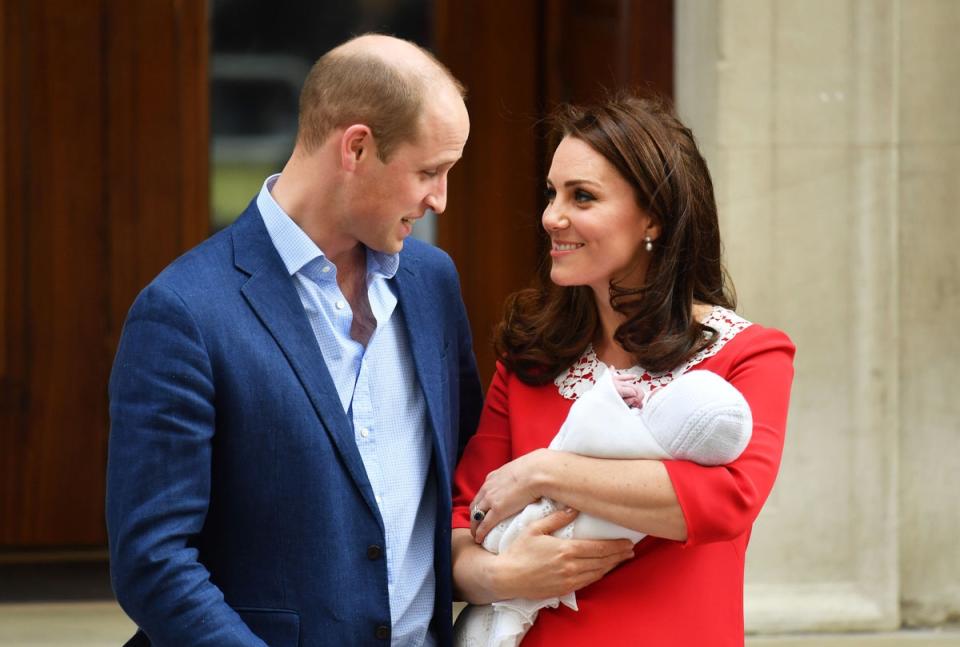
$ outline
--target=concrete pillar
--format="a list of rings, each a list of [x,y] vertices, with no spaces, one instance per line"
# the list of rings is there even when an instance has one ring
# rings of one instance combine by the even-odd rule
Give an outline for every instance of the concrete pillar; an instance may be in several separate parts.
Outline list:
[[[937,0],[677,0],[677,99],[679,111],[697,134],[714,175],[727,258],[746,318],[785,329],[798,345],[797,372],[783,465],[777,486],[757,524],[748,557],[746,611],[748,632],[890,630],[907,623],[937,623],[960,614],[960,552],[956,548],[960,519],[953,493],[960,491],[960,399],[948,371],[960,356],[960,337],[951,329],[960,316],[959,239],[960,165],[960,1]]]
[[[928,625],[960,620],[960,444],[960,382],[956,379],[960,348],[957,324],[960,319],[960,2],[953,0],[900,0],[899,218],[898,275],[899,279],[900,449],[900,525],[901,597],[905,624]]]

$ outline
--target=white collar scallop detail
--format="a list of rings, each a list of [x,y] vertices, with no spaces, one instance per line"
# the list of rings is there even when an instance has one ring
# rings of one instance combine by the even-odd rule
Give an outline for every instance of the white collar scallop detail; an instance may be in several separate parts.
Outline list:
[[[639,366],[617,371],[622,375],[628,375],[634,378],[636,384],[648,394],[655,390],[668,384],[676,377],[685,373],[706,359],[715,355],[735,336],[751,325],[751,322],[741,317],[731,310],[715,305],[702,323],[717,331],[717,338],[714,343],[700,351],[684,364],[669,371],[658,373],[650,372]],[[579,358],[567,369],[555,378],[554,382],[561,396],[570,400],[575,400],[593,387],[598,371],[604,371],[591,343]]]

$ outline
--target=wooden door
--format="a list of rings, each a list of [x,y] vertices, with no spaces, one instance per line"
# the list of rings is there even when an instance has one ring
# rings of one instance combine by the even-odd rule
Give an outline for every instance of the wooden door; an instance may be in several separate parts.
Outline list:
[[[196,0],[4,0],[0,14],[0,151],[0,339],[0,547],[106,544],[103,516],[108,423],[106,383],[125,313],[139,289],[175,256],[201,240],[208,230],[207,188],[206,7]]]

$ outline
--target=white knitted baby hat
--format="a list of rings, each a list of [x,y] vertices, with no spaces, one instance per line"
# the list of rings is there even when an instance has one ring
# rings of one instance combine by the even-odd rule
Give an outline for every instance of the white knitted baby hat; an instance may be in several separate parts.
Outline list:
[[[650,432],[667,453],[676,459],[692,461],[704,465],[718,465],[727,464],[739,456],[749,442],[752,432],[752,418],[749,406],[740,392],[720,376],[705,370],[695,370],[677,377],[667,386],[652,393],[641,412]]]

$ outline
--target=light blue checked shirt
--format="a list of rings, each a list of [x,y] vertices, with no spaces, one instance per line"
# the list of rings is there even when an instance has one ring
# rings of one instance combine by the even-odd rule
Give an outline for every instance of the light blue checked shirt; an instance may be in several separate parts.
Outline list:
[[[369,303],[378,325],[366,348],[351,338],[352,309],[336,283],[337,268],[280,207],[269,193],[279,175],[267,178],[256,201],[272,241],[293,280],[337,390],[342,405],[352,423],[355,439],[383,519],[386,535],[386,549],[392,645],[435,645],[434,637],[427,631],[434,610],[435,578],[433,565],[436,516],[436,484],[428,477],[432,449],[424,397],[417,378],[405,328],[396,313],[397,298],[387,280],[397,272],[400,257],[367,250],[367,279]]]

